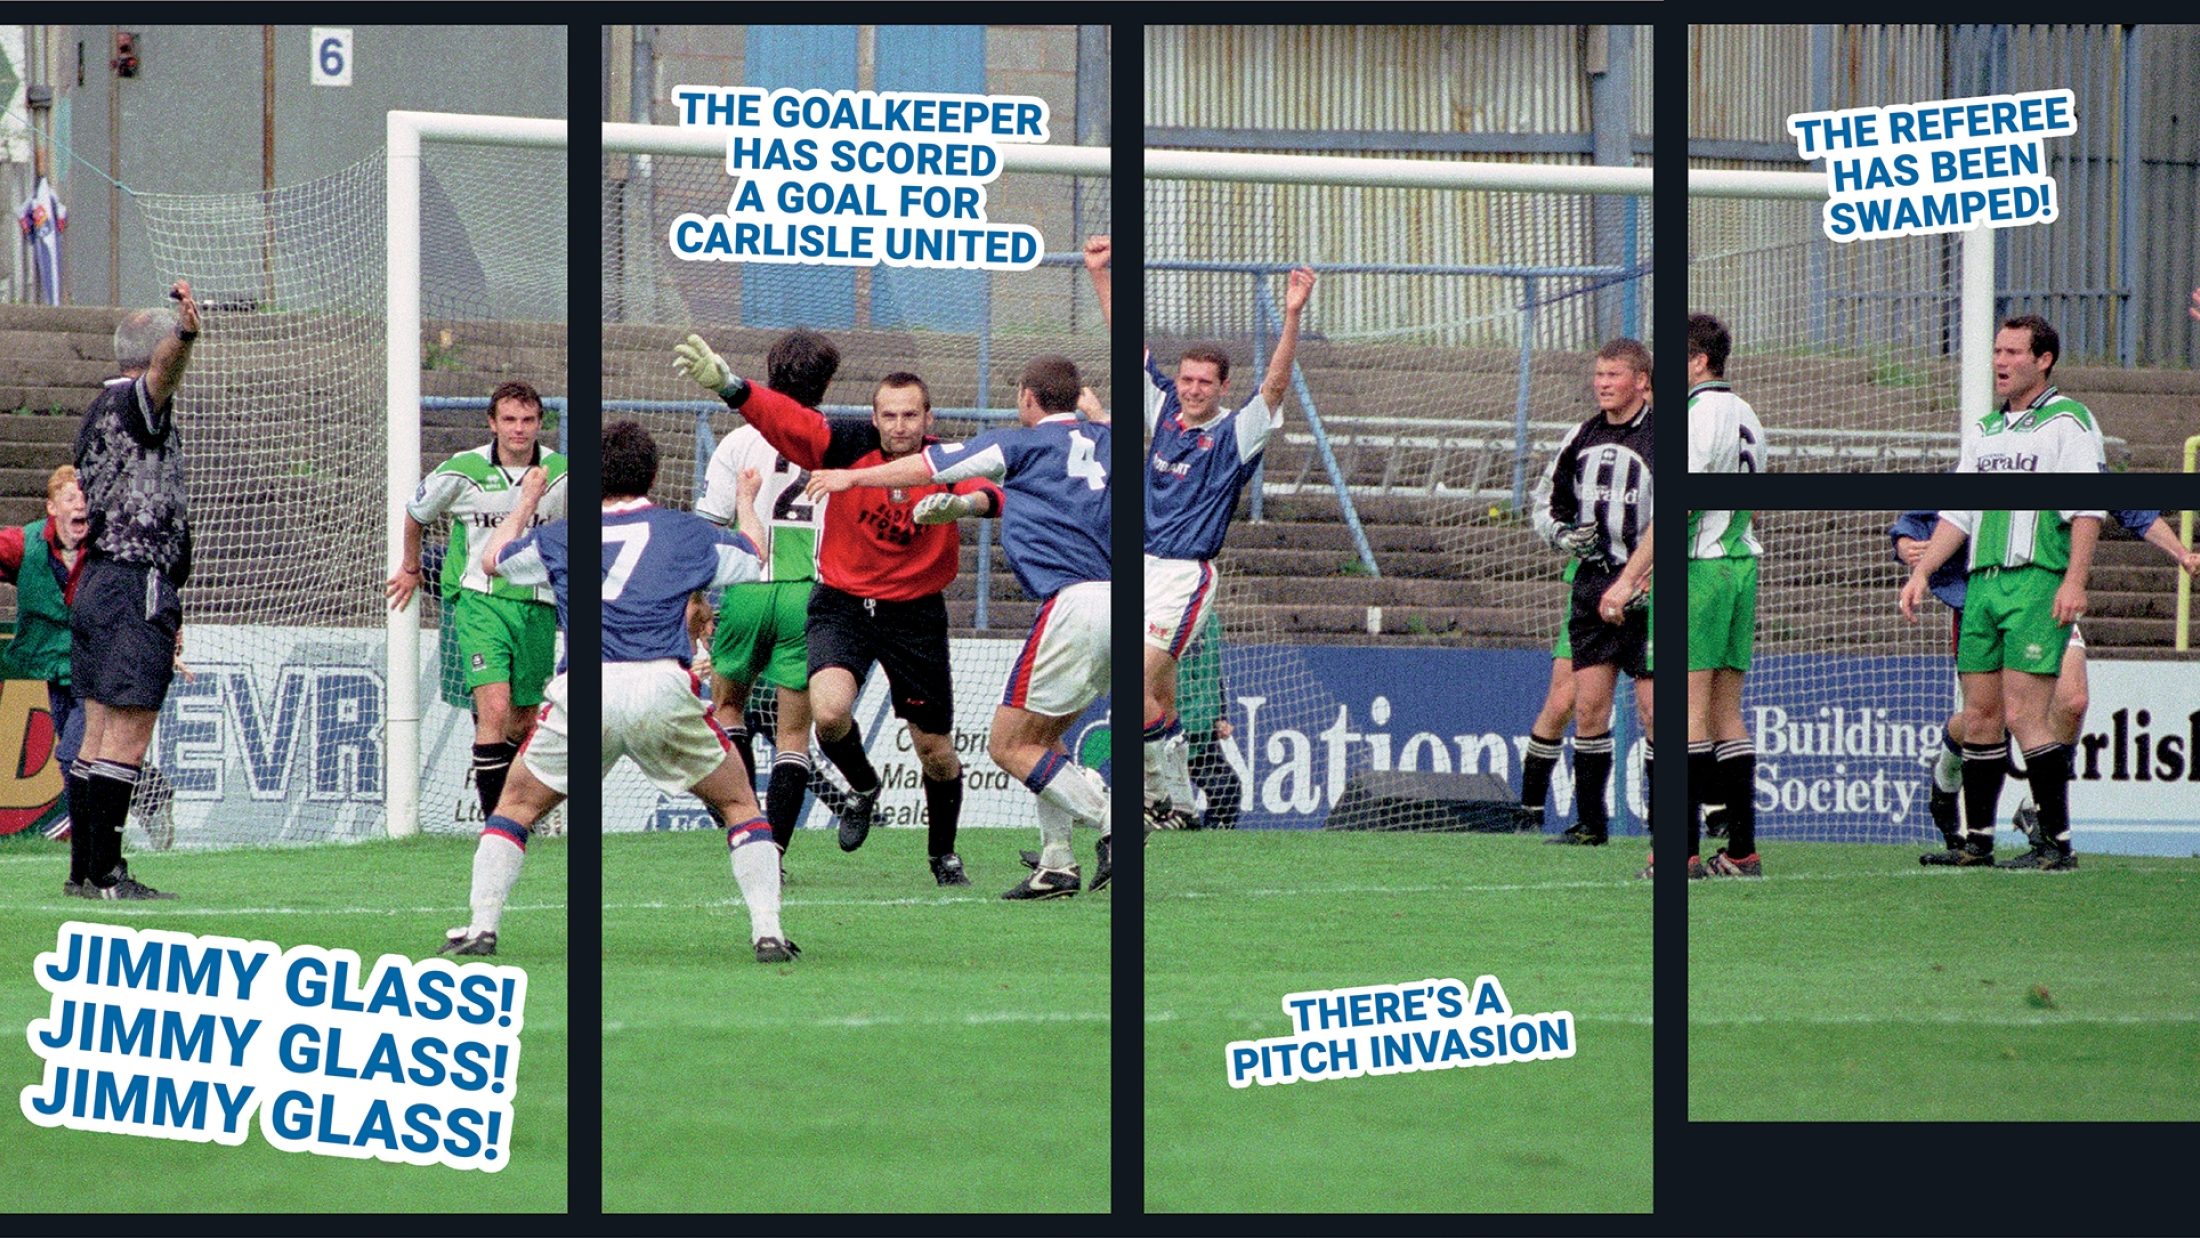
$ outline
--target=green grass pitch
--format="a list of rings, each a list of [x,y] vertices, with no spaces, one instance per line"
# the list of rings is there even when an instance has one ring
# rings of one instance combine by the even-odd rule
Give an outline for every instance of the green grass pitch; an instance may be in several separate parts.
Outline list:
[[[1157,833],[1146,848],[1145,1203],[1154,1212],[1644,1212],[1652,1208],[1651,884],[1635,878],[1645,855],[1639,839],[1600,849],[1543,847],[1532,837],[1285,832]],[[1227,1042],[1288,1034],[1281,998],[1293,991],[1494,974],[1518,1012],[1572,1010],[1579,1044],[1573,1059],[1231,1089],[1224,1074]]]
[[[1024,875],[1015,851],[1037,843],[1033,830],[965,829],[957,843],[975,885],[964,890],[935,887],[926,865],[922,830],[883,829],[855,853],[840,853],[831,831],[802,830],[789,852],[783,928],[805,953],[790,965],[758,966],[722,835],[714,831],[608,835],[604,840],[604,1206],[608,1212],[1105,1212],[1110,1206],[1109,929],[1113,890],[1036,903],[1006,903],[997,896]],[[1080,831],[1075,843],[1088,878],[1094,835]]]
[[[7,1172],[0,1210],[19,1212],[563,1212],[567,1205],[567,1068],[566,845],[560,838],[535,842],[503,924],[498,962],[527,970],[528,992],[509,1166],[495,1173],[338,1158],[271,1148],[255,1130],[241,1146],[184,1143],[148,1137],[33,1127],[15,1103],[22,1088],[40,1084],[44,1068],[27,1043],[26,1025],[49,1012],[51,996],[32,979],[36,954],[53,949],[59,924],[74,919],[355,951],[367,966],[384,953],[425,958],[439,945],[447,928],[464,921],[475,839],[424,837],[353,845],[132,855],[132,872],[178,900],[137,904],[93,903],[60,894],[68,866],[67,846],[26,839],[0,849],[0,1074]]]
[[[2169,1120],[2200,1120],[2200,860],[2080,854],[2080,870],[2065,874],[1920,868],[1917,846],[1772,843],[1765,845],[1766,879],[1690,883],[1690,1118],[1697,1120]]]

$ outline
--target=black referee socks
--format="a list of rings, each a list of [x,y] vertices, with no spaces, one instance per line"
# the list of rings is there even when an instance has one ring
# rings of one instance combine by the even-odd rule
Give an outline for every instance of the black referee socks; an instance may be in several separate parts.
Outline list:
[[[880,780],[864,749],[859,725],[851,718],[846,732],[837,739],[827,739],[820,730],[818,737],[818,748],[842,775],[851,791],[863,793],[879,787]]]
[[[936,858],[954,851],[963,797],[962,775],[959,771],[952,779],[936,780],[927,775],[922,779],[927,808],[929,857]]]
[[[90,833],[89,863],[91,867],[86,879],[102,881],[122,864],[121,842],[131,800],[140,771],[138,766],[112,761],[100,760],[90,763],[83,785],[84,812],[72,818],[72,832],[81,827]]]

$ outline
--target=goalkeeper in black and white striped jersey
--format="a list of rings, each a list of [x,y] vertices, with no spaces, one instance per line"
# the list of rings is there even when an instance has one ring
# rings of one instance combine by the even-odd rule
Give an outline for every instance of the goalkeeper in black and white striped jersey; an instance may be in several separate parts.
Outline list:
[[[1688,876],[1754,877],[1763,875],[1754,837],[1755,752],[1742,713],[1743,683],[1752,660],[1760,546],[1754,535],[1752,511],[1690,511],[1688,519]],[[1733,345],[1727,328],[1715,316],[1699,313],[1690,316],[1688,340],[1690,472],[1758,473],[1764,470],[1764,432],[1751,406],[1733,392],[1723,373]],[[1715,812],[1730,842],[1706,862],[1700,861],[1701,811]]]
[[[1943,836],[1945,852],[1920,857],[1928,864],[1961,864],[1959,856],[1964,850],[1959,800],[1962,783],[1963,710],[1960,699],[1957,708],[1944,725],[1943,748],[1932,769],[1928,800],[1932,820]],[[2075,750],[2089,703],[2086,654],[2082,631],[2074,623],[2058,672],[2050,713],[2058,739]],[[2200,573],[2200,551],[2187,551],[2160,510],[2110,510],[2109,517],[2130,534],[2157,547],[2187,574]],[[1939,512],[1905,511],[1889,530],[1894,558],[1908,568],[1917,564],[1939,523]],[[1952,610],[1951,652],[1955,651],[1962,630],[1968,573],[1963,562],[1952,557],[1929,575],[1928,590]],[[2043,854],[2037,806],[2027,792],[2015,811],[2015,824],[2032,842],[2035,855]],[[2012,761],[2011,773],[2023,779],[2027,772]]]
[[[1537,486],[1534,508],[1536,530],[1549,544],[1578,558],[1568,622],[1573,654],[1575,697],[1575,824],[1546,842],[1598,846],[1608,842],[1609,816],[1605,801],[1615,757],[1610,731],[1614,691],[1621,670],[1632,677],[1645,740],[1645,786],[1649,785],[1655,762],[1649,739],[1653,714],[1649,608],[1629,605],[1629,595],[1646,584],[1652,509],[1653,418],[1650,397],[1652,355],[1639,341],[1622,337],[1605,344],[1596,357],[1592,386],[1599,410],[1569,432]]]

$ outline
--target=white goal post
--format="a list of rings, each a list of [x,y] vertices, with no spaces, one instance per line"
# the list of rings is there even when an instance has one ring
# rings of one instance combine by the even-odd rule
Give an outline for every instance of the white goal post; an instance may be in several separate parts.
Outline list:
[[[1968,437],[1974,417],[1991,406],[1993,396],[1991,356],[1996,326],[1994,230],[1982,227],[1960,233],[1960,257],[1957,270],[1959,315],[1956,392],[1960,434]],[[1822,202],[1830,195],[1824,172],[1696,168],[1688,172],[1688,188],[1692,203],[1699,198],[1772,201]],[[1888,242],[1859,240],[1847,244],[1862,248]],[[1794,238],[1800,242],[1823,234]],[[1691,263],[1698,259],[1691,246]]]
[[[562,119],[465,115],[401,110],[388,112],[386,159],[388,570],[393,575],[403,556],[402,511],[419,483],[421,447],[421,155],[423,143],[434,142],[560,150],[568,146],[568,126]],[[387,831],[395,838],[419,833],[421,766],[420,590],[406,606],[389,612],[385,750]]]

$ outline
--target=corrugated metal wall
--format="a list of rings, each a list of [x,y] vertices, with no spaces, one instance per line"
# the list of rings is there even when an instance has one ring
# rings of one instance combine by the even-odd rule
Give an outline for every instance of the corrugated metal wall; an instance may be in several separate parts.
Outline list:
[[[1145,121],[1148,127],[1354,131],[1389,133],[1588,134],[1593,124],[1585,27],[1569,26],[1147,27]],[[1599,262],[1597,238],[1631,228],[1634,255],[1645,262],[1652,255],[1648,197],[1638,199],[1630,221],[1616,199],[1600,204],[1586,196],[1427,192],[1257,185],[1148,184],[1148,241],[1151,257],[1252,262],[1587,265]],[[1497,343],[1516,331],[1520,286],[1509,279],[1369,277],[1334,280],[1317,303],[1312,329],[1340,335]],[[1171,274],[1152,291],[1156,312],[1248,313],[1243,277]],[[1635,134],[1650,133],[1652,36],[1646,25],[1632,28],[1634,77],[1627,101]],[[1578,347],[1596,331],[1586,300],[1561,307],[1537,327],[1542,346]],[[1474,153],[1478,161],[1590,164],[1588,153]],[[1383,152],[1387,157],[1455,160],[1457,154]],[[1227,323],[1152,323],[1156,328],[1217,329]],[[1645,312],[1651,295],[1646,279],[1638,291]]]
[[[2076,93],[2080,132],[2046,144],[2063,216],[2053,225],[2006,230],[1997,239],[2000,313],[2040,312],[2056,322],[2073,357],[2147,365],[2200,365],[2200,336],[2183,309],[2200,274],[2200,76],[2200,27],[2050,26],[1908,26],[1832,26],[1823,84],[1815,77],[1810,26],[1697,26],[1689,31],[1691,148],[1739,158],[1691,158],[1692,166],[1798,167],[1784,120],[1791,112],[2063,87]],[[2138,80],[2126,82],[2126,40],[2137,38]],[[2135,193],[2127,211],[2124,187],[2132,158],[2138,158]],[[1738,143],[1766,144],[1758,152],[1735,147]]]

